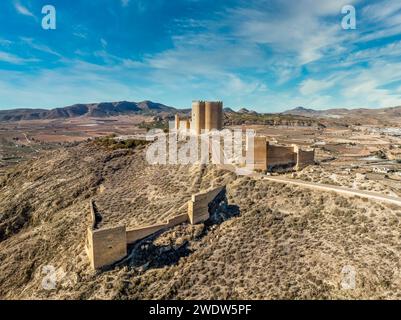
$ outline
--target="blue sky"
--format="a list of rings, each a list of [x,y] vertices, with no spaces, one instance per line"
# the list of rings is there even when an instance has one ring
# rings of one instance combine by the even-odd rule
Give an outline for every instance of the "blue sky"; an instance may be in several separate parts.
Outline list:
[[[151,100],[178,107],[189,107],[193,99],[223,100],[225,105],[235,109],[245,107],[264,112],[276,112],[298,106],[322,109],[341,107],[353,108],[362,107],[380,108],[401,105],[401,1],[327,0],[102,0],[2,0],[0,6],[0,109],[23,107],[50,108],[80,103],[127,100],[132,101]],[[57,30],[45,30],[41,28],[42,6],[52,4],[57,12]],[[342,17],[341,8],[350,4],[356,7],[357,30],[344,30],[341,26]]]

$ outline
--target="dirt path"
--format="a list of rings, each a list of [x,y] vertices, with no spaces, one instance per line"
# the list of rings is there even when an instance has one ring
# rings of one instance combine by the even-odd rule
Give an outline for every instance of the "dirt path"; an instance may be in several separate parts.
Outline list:
[[[31,142],[26,134],[27,133],[23,133],[24,136],[28,144],[31,144]]]
[[[262,176],[261,179],[282,183],[296,185],[313,189],[317,190],[328,191],[333,191],[342,194],[361,197],[369,199],[381,201],[394,204],[401,206],[401,198],[389,196],[374,192],[359,190],[343,187],[324,184],[315,183],[281,177]]]

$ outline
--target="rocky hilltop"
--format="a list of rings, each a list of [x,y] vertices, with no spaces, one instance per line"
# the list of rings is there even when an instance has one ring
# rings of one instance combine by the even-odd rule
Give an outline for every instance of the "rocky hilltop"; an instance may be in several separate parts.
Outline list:
[[[162,104],[150,101],[134,102],[122,101],[120,102],[107,102],[87,104],[77,104],[70,106],[48,110],[44,109],[24,109],[4,110],[0,110],[0,121],[40,120],[47,119],[74,118],[75,117],[102,117],[122,115],[143,114],[154,114],[171,113],[176,112],[176,109]]]

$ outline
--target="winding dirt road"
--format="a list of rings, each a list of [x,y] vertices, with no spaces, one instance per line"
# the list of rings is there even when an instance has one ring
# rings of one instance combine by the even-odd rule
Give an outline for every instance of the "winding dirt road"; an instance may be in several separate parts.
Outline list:
[[[283,177],[263,176],[261,178],[265,180],[288,184],[296,185],[316,190],[328,191],[332,191],[338,193],[353,196],[358,196],[364,198],[386,202],[401,206],[401,198],[389,196],[382,194],[374,192],[353,189],[345,187],[336,186],[309,182],[293,179]]]

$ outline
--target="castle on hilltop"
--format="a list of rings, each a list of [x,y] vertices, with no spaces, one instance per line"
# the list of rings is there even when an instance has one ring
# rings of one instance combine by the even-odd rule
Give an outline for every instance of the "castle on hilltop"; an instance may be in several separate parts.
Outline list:
[[[246,151],[252,154],[252,158],[251,163],[246,163],[249,169],[264,171],[299,170],[315,163],[315,150],[310,148],[302,148],[298,145],[294,144],[290,145],[282,145],[274,143],[268,140],[266,136],[256,136],[252,138],[252,143],[246,142]],[[213,131],[221,131],[223,128],[223,103],[220,101],[193,101],[192,105],[191,120],[187,119],[182,119],[177,115],[175,115],[174,129],[185,134],[199,135]],[[223,155],[221,159],[226,158]]]

